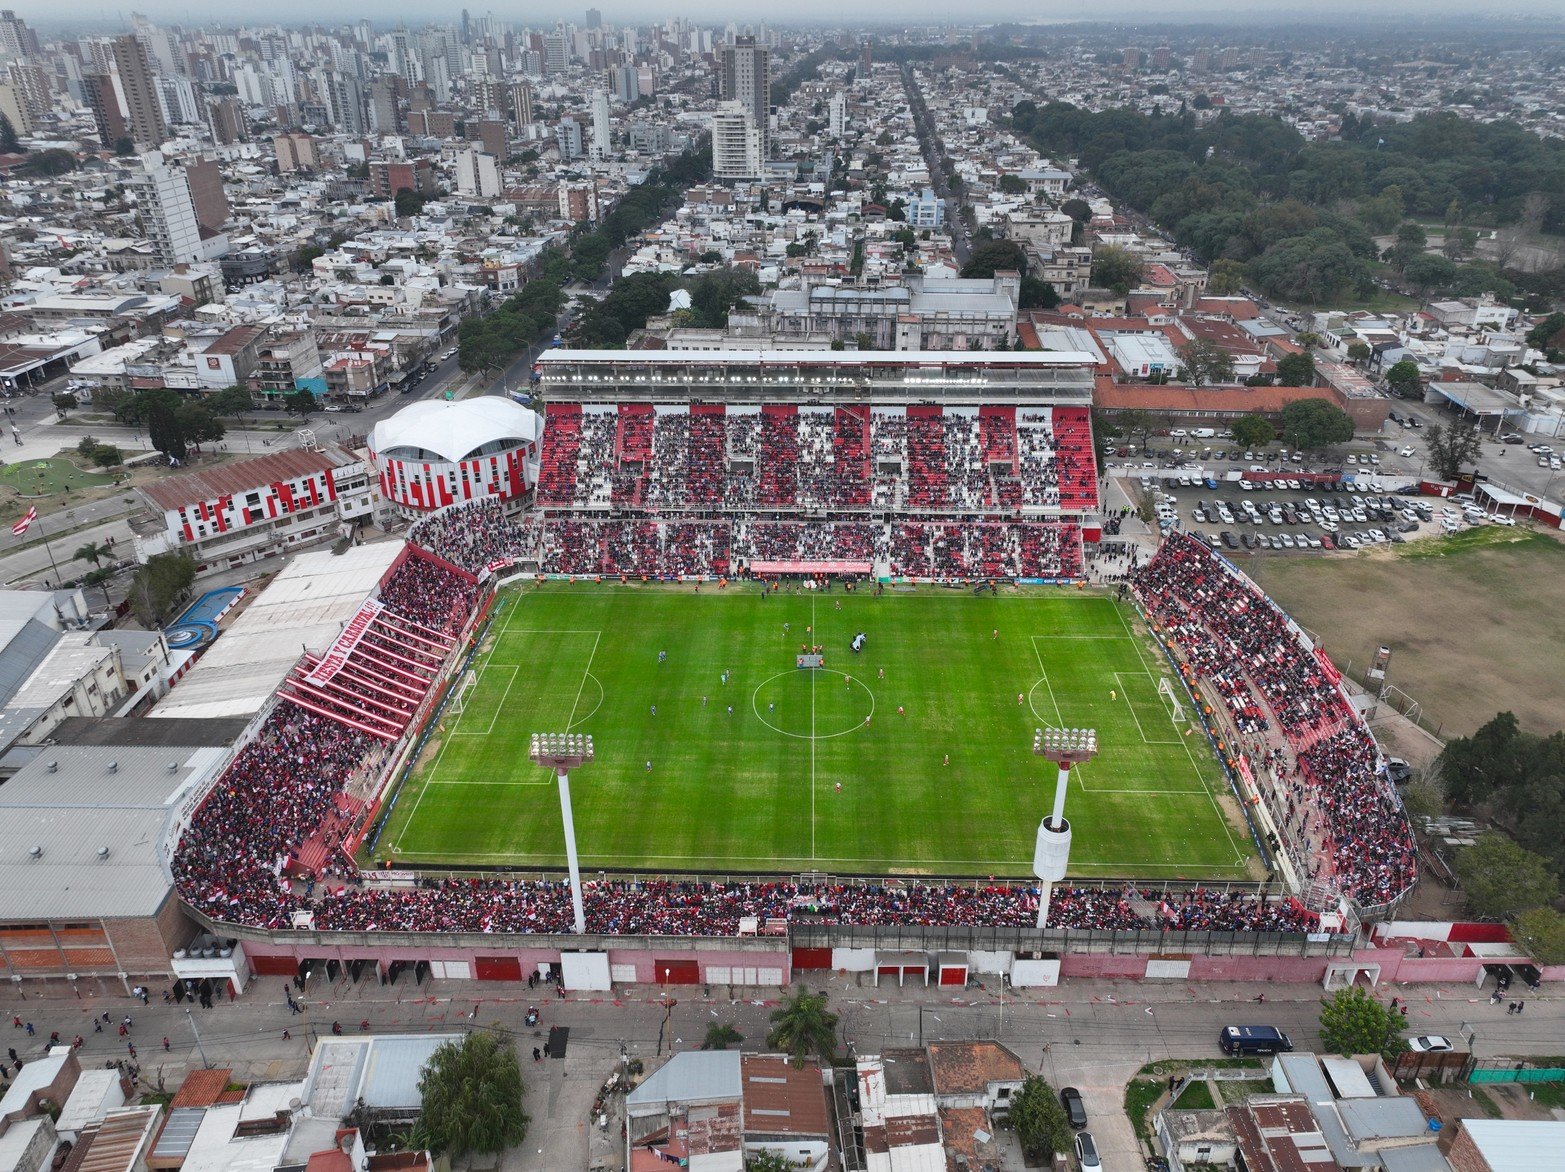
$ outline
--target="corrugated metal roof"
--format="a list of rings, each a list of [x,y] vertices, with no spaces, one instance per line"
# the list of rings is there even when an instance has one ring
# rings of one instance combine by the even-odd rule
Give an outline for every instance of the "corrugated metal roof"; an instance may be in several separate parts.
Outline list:
[[[8,704],[27,679],[46,658],[63,633],[31,618],[19,624],[0,650],[0,704]]]
[[[1495,1172],[1555,1172],[1559,1166],[1560,1152],[1565,1149],[1565,1122],[1553,1121],[1491,1119],[1463,1119],[1461,1124]]]
[[[194,1108],[175,1108],[170,1111],[167,1121],[152,1152],[155,1158],[181,1158],[188,1152],[205,1116],[207,1107]]]
[[[705,1103],[739,1099],[741,1094],[741,1055],[736,1051],[691,1051],[676,1054],[627,1096],[627,1111],[633,1115],[658,1114],[669,1102]]]
[[[172,884],[159,848],[172,817],[172,804],[185,788],[200,785],[226,761],[227,749],[218,747],[195,749],[49,746],[0,789],[0,919],[85,918],[151,915],[162,906]]]
[[[333,468],[357,462],[359,458],[334,444],[320,451],[298,449],[275,453],[189,473],[142,486],[141,491],[157,507],[167,510],[229,495],[236,495],[279,482],[291,481]]]

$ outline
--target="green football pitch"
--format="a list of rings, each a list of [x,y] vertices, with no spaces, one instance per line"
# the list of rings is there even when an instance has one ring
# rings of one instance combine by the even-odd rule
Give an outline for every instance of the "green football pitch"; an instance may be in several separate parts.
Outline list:
[[[1157,685],[1171,671],[1133,624],[1135,611],[1107,596],[1056,587],[991,596],[941,590],[763,595],[756,590],[550,584],[504,591],[470,676],[464,674],[386,822],[374,857],[408,864],[554,868],[565,862],[561,814],[552,774],[527,760],[530,733],[569,730],[593,734],[597,757],[571,776],[574,818],[583,868],[726,873],[882,873],[972,876],[1029,874],[1036,826],[1052,800],[1056,769],[1030,751],[1039,725],[1097,728],[1100,756],[1073,772],[1067,812],[1074,829],[1072,872],[1083,877],[1246,878],[1255,853],[1219,767],[1186,708],[1180,721]],[[794,659],[804,642],[824,647],[824,669],[800,670]],[[849,641],[862,630],[867,646],[854,654]]]

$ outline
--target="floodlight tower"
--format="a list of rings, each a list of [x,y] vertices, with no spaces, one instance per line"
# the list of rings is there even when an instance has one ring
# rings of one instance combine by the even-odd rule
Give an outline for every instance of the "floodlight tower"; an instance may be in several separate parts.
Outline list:
[[[1040,822],[1037,834],[1033,867],[1041,886],[1037,925],[1040,929],[1046,926],[1052,885],[1066,877],[1071,840],[1071,829],[1064,812],[1070,769],[1093,758],[1097,752],[1096,732],[1092,729],[1035,729],[1033,753],[1058,764],[1058,777],[1051,816]]]
[[[569,770],[591,761],[594,755],[593,739],[589,734],[535,734],[530,737],[530,757],[535,763],[555,770],[558,781],[574,919],[574,929],[577,934],[585,934],[585,917],[569,787]]]

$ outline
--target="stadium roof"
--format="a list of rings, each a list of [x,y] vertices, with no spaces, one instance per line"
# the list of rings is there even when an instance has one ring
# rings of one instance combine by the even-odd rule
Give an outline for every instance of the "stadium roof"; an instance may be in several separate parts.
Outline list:
[[[503,396],[485,396],[461,401],[425,400],[408,405],[390,418],[377,423],[371,435],[370,447],[375,453],[401,459],[456,462],[526,442],[537,443],[544,427],[540,415]]]
[[[151,711],[149,718],[202,718],[251,716],[258,712],[289,672],[305,648],[323,652],[372,591],[403,548],[399,541],[352,547],[340,554],[324,550],[298,554],[209,648],[193,668]]]

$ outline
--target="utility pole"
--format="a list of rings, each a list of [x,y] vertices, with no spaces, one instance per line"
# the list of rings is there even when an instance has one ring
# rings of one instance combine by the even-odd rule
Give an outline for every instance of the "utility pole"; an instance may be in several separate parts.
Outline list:
[[[191,1010],[186,1007],[186,1012],[204,1068],[210,1070],[212,1066],[205,1053],[204,1048],[197,1024]]]

